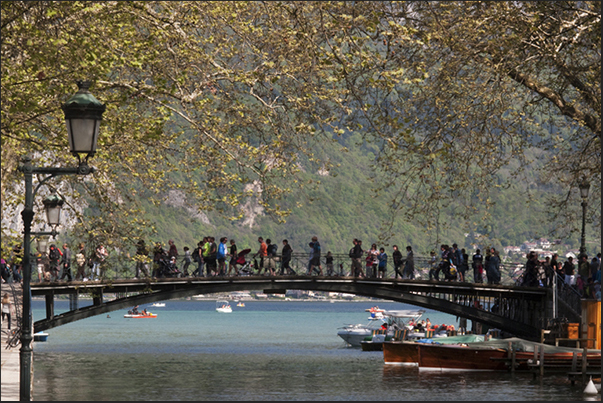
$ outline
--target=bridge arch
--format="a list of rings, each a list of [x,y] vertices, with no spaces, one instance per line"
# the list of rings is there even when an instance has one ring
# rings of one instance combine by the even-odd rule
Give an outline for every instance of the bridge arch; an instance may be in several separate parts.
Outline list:
[[[34,322],[34,331],[38,332],[93,316],[148,303],[196,295],[238,291],[261,290],[267,293],[284,293],[290,289],[346,293],[395,301],[435,310],[477,321],[524,338],[538,339],[546,320],[546,313],[549,309],[549,289],[497,286],[477,284],[385,279],[363,279],[347,277],[288,276],[278,277],[248,276],[244,277],[142,280],[119,280],[109,283],[94,282],[76,283],[50,283],[32,285],[32,296],[46,296],[46,319]],[[93,305],[72,310],[58,315],[54,315],[54,295],[76,295],[87,294],[93,296]],[[476,307],[480,302],[498,300],[500,310],[496,313]],[[105,302],[103,296],[108,293],[116,293],[126,296]]]

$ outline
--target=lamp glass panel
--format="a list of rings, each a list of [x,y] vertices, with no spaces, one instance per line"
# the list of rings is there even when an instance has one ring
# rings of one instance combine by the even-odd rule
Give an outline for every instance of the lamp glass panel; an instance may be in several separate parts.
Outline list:
[[[582,184],[580,185],[580,189],[581,197],[584,198],[588,198],[589,191],[590,185],[588,184]]]
[[[47,251],[48,243],[48,238],[46,237],[41,237],[37,239],[37,248],[38,252],[42,253]]]
[[[46,211],[48,224],[52,226],[55,226],[60,224],[60,219],[61,207],[62,206],[58,205],[53,207],[47,206]]]
[[[96,146],[99,129],[98,121],[95,119],[66,119],[67,130],[69,134],[69,141],[72,154],[73,153],[90,153],[96,151]]]

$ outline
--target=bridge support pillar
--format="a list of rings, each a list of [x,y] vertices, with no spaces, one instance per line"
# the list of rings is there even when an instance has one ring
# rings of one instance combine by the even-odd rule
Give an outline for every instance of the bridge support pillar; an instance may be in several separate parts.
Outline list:
[[[78,296],[77,292],[73,294],[69,294],[70,310],[73,311],[77,310],[78,308]]]
[[[51,320],[54,316],[54,295],[52,292],[51,294],[47,294],[45,297],[46,317],[47,319]]]

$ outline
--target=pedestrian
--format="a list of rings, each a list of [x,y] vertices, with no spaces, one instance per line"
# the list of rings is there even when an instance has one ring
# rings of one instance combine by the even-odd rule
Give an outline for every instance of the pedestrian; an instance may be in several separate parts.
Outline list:
[[[23,254],[22,244],[18,243],[13,249],[12,275],[12,281],[15,282],[20,283],[22,280],[21,272],[22,268]]]
[[[486,258],[486,271],[488,280],[488,284],[500,284],[501,279],[500,268],[500,259],[496,250],[492,247],[489,252]]]
[[[378,266],[378,272],[377,274],[378,278],[386,278],[387,261],[388,257],[383,247],[381,247],[379,251],[380,251],[379,255],[378,256],[379,261]]]
[[[464,264],[463,259],[463,254],[456,243],[453,243],[452,247],[453,251],[452,255],[454,264],[456,266],[459,277],[459,281],[464,281],[463,278],[463,274],[462,272]]]
[[[312,258],[310,262],[310,269],[308,275],[312,275],[313,271],[317,268],[318,275],[322,276],[323,272],[320,260],[321,258],[321,246],[317,238],[317,236],[313,236],[311,241],[309,245],[312,251]]]
[[[102,243],[97,246],[94,254],[93,259],[92,275],[91,276],[93,280],[98,280],[104,278],[104,263],[108,255],[108,253]]]
[[[394,271],[395,279],[397,279],[399,274],[400,278],[403,278],[403,274],[400,270],[400,268],[402,264],[403,259],[402,258],[402,254],[399,250],[398,246],[397,245],[393,245],[393,251],[392,255],[394,266]]]
[[[254,256],[253,255],[254,260],[258,255],[260,257],[260,261],[257,270],[258,268],[258,275],[260,275],[264,267],[264,263],[267,256],[267,245],[264,241],[263,237],[258,237],[258,242],[260,245],[258,250]]]
[[[350,251],[349,255],[352,260],[351,269],[351,275],[354,277],[364,277],[364,273],[362,268],[362,264],[361,260],[364,253],[362,249],[362,241],[358,239],[354,239],[354,247]]]
[[[183,248],[184,252],[184,256],[182,261],[183,265],[182,268],[182,272],[185,277],[189,277],[188,268],[192,261],[191,253],[189,248],[190,247],[186,246]]]
[[[468,259],[469,257],[464,248],[461,249],[462,262],[459,268],[460,278],[459,276],[460,281],[465,282],[466,280],[466,274],[468,270],[468,264],[469,260]]]
[[[87,280],[85,270],[86,266],[85,247],[83,243],[78,244],[78,250],[75,256],[77,268],[75,279],[76,281],[79,280],[83,281]]]
[[[265,263],[265,273],[269,271],[271,276],[275,275],[276,266],[277,252],[278,247],[277,247],[276,243],[272,243],[271,239],[266,239],[266,251],[267,253]]]
[[[332,276],[334,275],[333,264],[333,256],[331,252],[332,251],[328,251],[326,256],[325,259],[326,266],[327,270],[327,274],[328,276]]]
[[[168,252],[168,257],[171,261],[172,256],[178,258],[178,251],[176,246],[173,240],[170,239],[168,242],[169,247]]]
[[[135,279],[139,279],[142,273],[145,277],[149,277],[148,265],[149,259],[149,252],[145,242],[142,238],[136,243],[136,254],[134,259],[136,263],[135,268]]]
[[[11,328],[11,312],[12,308],[10,299],[8,293],[5,293],[2,299],[2,320],[3,322],[6,317],[8,321],[8,330],[12,329]]]
[[[377,278],[377,272],[379,260],[378,258],[379,252],[375,243],[373,243],[370,249],[367,253],[367,277],[373,278]]]
[[[208,240],[208,252],[207,257],[204,257],[206,268],[207,276],[214,276],[218,274],[217,262],[218,246],[215,242],[215,237],[209,235]]]
[[[414,279],[414,270],[415,272],[414,263],[414,255],[412,249],[410,245],[406,247],[407,255],[404,261],[405,266],[403,272],[404,273],[404,277],[402,278],[410,279]]]
[[[0,248],[0,264],[1,276],[2,282],[4,282],[8,283],[10,279],[10,273],[8,265],[6,261],[3,256],[3,249]]]
[[[522,285],[529,287],[538,287],[538,275],[539,267],[538,256],[534,251],[530,251],[527,256],[527,261],[525,267],[524,276]],[[490,276],[490,274],[487,275]]]
[[[430,266],[429,271],[429,280],[435,280],[439,281],[439,270],[440,272],[439,266],[437,262],[436,252],[433,250],[430,251],[429,266]]]
[[[197,268],[192,274],[193,276],[204,277],[203,270],[204,270],[203,265],[204,267],[203,253],[205,241],[205,236],[203,240],[198,242],[197,247],[193,250],[192,255],[193,261],[197,263]]]
[[[565,277],[565,284],[569,286],[573,286],[576,284],[575,273],[575,266],[573,262],[573,257],[569,256],[563,266],[563,270]]]
[[[60,261],[62,257],[62,252],[57,248],[55,244],[51,244],[49,251],[49,265],[50,279],[54,281],[58,280],[59,276],[60,265]]]
[[[475,254],[473,255],[472,260],[472,265],[474,276],[474,283],[483,283],[483,257],[480,249],[477,249]]]
[[[73,279],[71,271],[71,250],[66,242],[63,245],[63,253],[61,263],[62,274],[60,280],[63,280],[67,276],[67,281],[71,282]]]
[[[282,240],[283,247],[281,253],[282,254],[281,261],[281,270],[280,274],[282,275],[286,274],[285,271],[286,269],[288,274],[296,275],[296,272],[290,267],[290,263],[292,258],[292,249],[287,239]]]
[[[550,289],[553,285],[554,272],[553,268],[551,264],[551,260],[550,256],[546,256],[543,264],[543,268],[545,276],[545,286]]]
[[[585,253],[580,256],[578,266],[578,273],[585,285],[587,283],[587,279],[591,277],[590,269],[590,265],[588,261],[588,257]]]
[[[39,248],[35,257],[36,262],[36,266],[38,277],[38,282],[41,282],[44,277],[44,274],[47,269],[49,263],[48,256],[46,250],[39,250]],[[32,280],[33,278],[33,272],[32,274]]]
[[[234,239],[230,239],[230,245],[229,252],[230,258],[228,268],[228,276],[230,276],[231,270],[235,269],[234,270],[234,275],[237,276],[238,274],[237,264],[236,262],[238,255],[237,247],[236,243]]]
[[[227,241],[227,237],[221,237],[217,249],[217,261],[218,267],[217,272],[219,276],[226,276],[226,259],[228,255],[227,244],[226,246]]]

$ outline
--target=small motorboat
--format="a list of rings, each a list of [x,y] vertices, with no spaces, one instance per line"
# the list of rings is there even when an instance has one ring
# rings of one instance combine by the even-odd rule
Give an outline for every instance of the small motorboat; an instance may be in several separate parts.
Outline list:
[[[153,303],[152,306],[155,307],[164,307],[167,305],[164,303],[160,303],[156,302],[158,303]]]
[[[222,313],[231,313],[232,311],[232,307],[231,307],[229,302],[225,300],[218,300],[216,303],[216,311]]]
[[[241,302],[240,302],[235,306],[240,307],[245,307],[245,303]]]
[[[44,332],[36,332],[38,333],[34,333],[33,338],[34,341],[39,342],[46,342],[48,338],[49,334]]]
[[[138,305],[131,310],[128,311],[124,316],[124,318],[156,318],[157,316],[158,315],[147,311],[146,309],[141,310],[143,311],[138,311]]]
[[[125,313],[124,318],[156,318],[157,316],[157,314],[153,314],[153,313],[148,312],[145,314],[141,313],[135,314],[126,314]]]

